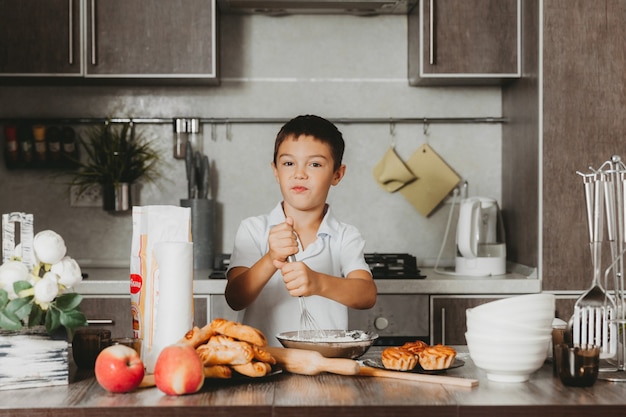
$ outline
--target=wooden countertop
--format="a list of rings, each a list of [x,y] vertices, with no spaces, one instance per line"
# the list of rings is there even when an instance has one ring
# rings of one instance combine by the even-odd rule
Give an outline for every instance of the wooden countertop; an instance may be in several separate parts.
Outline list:
[[[600,417],[621,416],[626,412],[626,383],[613,383],[600,380],[591,388],[568,388],[552,375],[551,363],[532,375],[528,382],[511,384],[490,382],[472,363],[467,354],[460,353],[459,357],[465,361],[465,366],[448,371],[446,375],[480,379],[480,385],[474,389],[362,376],[356,377],[323,374],[315,376],[305,376],[282,373],[265,379],[228,381],[208,380],[200,392],[192,395],[174,397],[166,396],[156,388],[141,389],[127,394],[110,394],[103,390],[89,373],[72,372],[72,383],[66,386],[5,391],[0,391],[0,416],[63,416],[118,417],[144,415],[158,416],[280,416],[317,417],[329,415],[338,416],[522,416],[596,416]],[[367,356],[379,354],[381,348],[373,347]]]

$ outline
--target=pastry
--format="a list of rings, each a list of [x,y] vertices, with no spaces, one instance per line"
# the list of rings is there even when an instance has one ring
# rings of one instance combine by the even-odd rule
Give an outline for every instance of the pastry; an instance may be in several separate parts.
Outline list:
[[[419,363],[422,368],[426,370],[436,370],[449,368],[452,364],[456,356],[456,352],[452,347],[439,344],[438,345],[430,346],[422,350],[419,354]]]
[[[420,340],[416,340],[415,342],[408,342],[401,346],[403,348],[409,351],[415,355],[417,355],[423,350],[429,346],[427,343]]]
[[[381,357],[383,365],[386,369],[398,370],[405,371],[414,369],[418,362],[418,357],[408,350],[401,347],[388,347],[382,351]]]
[[[239,323],[220,318],[215,318],[210,324],[210,328],[216,333],[228,336],[232,338],[260,346],[267,346],[267,341],[265,335],[260,331],[253,327]]]

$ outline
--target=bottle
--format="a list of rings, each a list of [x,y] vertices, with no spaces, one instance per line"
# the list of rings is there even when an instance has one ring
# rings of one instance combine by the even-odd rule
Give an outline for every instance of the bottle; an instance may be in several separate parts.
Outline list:
[[[68,126],[64,126],[61,130],[62,156],[63,155],[65,162],[69,165],[75,165],[77,161],[77,149],[75,133],[74,129]]]
[[[35,160],[40,163],[45,163],[47,158],[46,143],[46,136],[45,138],[46,131],[44,125],[34,125],[32,128],[33,138],[34,136],[34,150]]]
[[[18,127],[17,133],[18,139],[20,156],[21,162],[27,165],[31,165],[33,161],[33,141],[32,130],[28,125],[23,125]]]
[[[19,159],[19,149],[17,137],[17,130],[16,126],[12,125],[5,125],[4,130],[6,159],[7,165],[13,165],[17,163]]]
[[[46,129],[46,138],[48,155],[51,163],[55,166],[58,166],[61,160],[61,133],[58,127],[54,126],[51,126]]]

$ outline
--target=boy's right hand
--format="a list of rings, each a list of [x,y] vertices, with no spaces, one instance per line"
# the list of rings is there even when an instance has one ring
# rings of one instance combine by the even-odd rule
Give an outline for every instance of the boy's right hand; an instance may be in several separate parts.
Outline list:
[[[277,261],[281,264],[285,263],[288,257],[298,252],[298,243],[296,234],[293,227],[293,219],[287,217],[286,222],[275,226],[271,229],[268,237],[269,255],[273,263],[276,265]]]

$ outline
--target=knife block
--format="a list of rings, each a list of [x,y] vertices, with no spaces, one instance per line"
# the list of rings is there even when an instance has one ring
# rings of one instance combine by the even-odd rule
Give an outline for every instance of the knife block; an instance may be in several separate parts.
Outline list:
[[[216,204],[214,200],[208,199],[181,199],[180,202],[181,207],[187,207],[191,208],[191,220],[193,251],[193,260],[194,270],[200,270],[213,269],[214,265],[215,251],[216,208]]]

